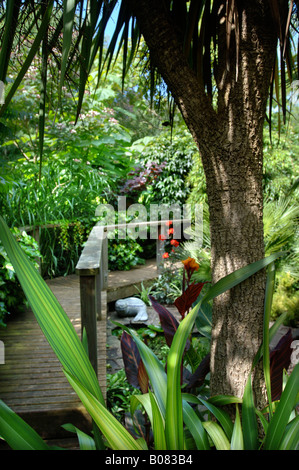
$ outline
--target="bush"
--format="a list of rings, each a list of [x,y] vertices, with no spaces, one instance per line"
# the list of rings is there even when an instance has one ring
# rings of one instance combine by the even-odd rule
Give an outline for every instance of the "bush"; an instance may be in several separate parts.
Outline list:
[[[281,315],[288,311],[288,323],[292,326],[297,326],[299,322],[299,284],[298,279],[293,278],[287,271],[286,273],[281,273],[278,275],[276,291],[273,296],[273,300],[271,317],[275,320]]]
[[[6,326],[5,321],[9,314],[15,314],[23,310],[28,305],[23,291],[17,278],[13,267],[1,242],[0,244],[0,261],[1,259],[0,271],[0,326],[4,327]],[[36,268],[38,268],[38,263],[36,262],[36,258],[40,257],[38,246],[34,238],[15,228],[11,231],[21,247],[31,261],[34,262]]]
[[[140,168],[140,172],[136,177],[144,176],[144,172],[151,169],[153,177],[145,188],[141,187],[139,194],[139,202],[147,204],[172,204],[176,203],[181,205],[185,203],[190,192],[190,187],[186,180],[192,165],[193,155],[198,151],[188,132],[183,126],[179,126],[174,129],[174,134],[171,138],[170,131],[162,133],[159,137],[141,139],[133,144],[131,148],[133,152],[134,158]],[[153,168],[156,168],[157,173],[155,175]]]
[[[136,389],[128,382],[124,369],[120,369],[120,370],[113,374],[107,374],[107,407],[110,412],[117,418],[119,422],[123,422],[125,413],[129,411],[130,407],[130,400],[133,393],[136,393]]]
[[[146,262],[137,254],[142,252],[141,246],[133,239],[127,236],[125,239],[120,239],[116,238],[113,240],[109,240],[108,247],[108,262],[109,270],[115,271],[116,270],[129,270],[139,264],[143,264]]]

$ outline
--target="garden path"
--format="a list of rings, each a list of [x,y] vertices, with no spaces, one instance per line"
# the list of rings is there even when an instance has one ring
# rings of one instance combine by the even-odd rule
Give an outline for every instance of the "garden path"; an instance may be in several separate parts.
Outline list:
[[[91,424],[90,419],[64,376],[59,362],[46,340],[39,327],[31,310],[29,309],[8,321],[7,329],[0,329],[0,338],[3,342],[5,347],[5,363],[0,365],[0,398],[37,430],[44,439],[61,446],[72,448],[77,446],[77,439],[70,438],[68,433],[60,426],[66,423],[71,423],[78,426],[82,430],[90,431]],[[108,274],[108,292],[103,292],[104,300],[103,305],[102,320],[98,322],[98,372],[99,382],[104,395],[106,395],[106,372],[113,373],[123,367],[120,345],[118,338],[112,334],[114,320],[133,327],[145,326],[131,323],[133,318],[119,318],[113,308],[113,302],[118,299],[137,294],[136,285],[140,287],[141,281],[145,286],[157,276],[156,261],[148,261],[145,265],[126,272],[113,272]],[[47,283],[65,310],[79,335],[81,329],[79,276],[73,275],[47,281]],[[148,319],[145,324],[159,324],[158,316],[152,307],[147,307]],[[166,306],[178,319],[179,315],[174,306]],[[5,443],[0,441],[0,449],[7,448]],[[275,341],[285,333],[281,331]]]
[[[46,340],[31,310],[27,310],[7,322],[7,329],[0,329],[0,339],[4,342],[5,354],[5,363],[0,365],[0,398],[30,424],[43,438],[49,440],[66,438],[66,432],[60,426],[69,422],[83,430],[90,431],[91,422],[79,400],[67,381],[61,369],[61,365]],[[107,349],[120,364],[119,349],[117,358],[113,348],[107,348],[112,337],[110,334],[111,328],[107,328],[107,302],[112,303],[117,299],[134,295],[138,292],[136,288],[143,282],[145,286],[157,276],[156,261],[146,261],[145,266],[140,266],[130,271],[108,273],[108,291],[103,293],[104,298],[103,305],[102,320],[97,322],[98,332],[98,373],[99,381],[104,397],[106,393],[106,377],[107,355]],[[81,331],[79,275],[71,275],[46,281],[69,317],[79,336]]]

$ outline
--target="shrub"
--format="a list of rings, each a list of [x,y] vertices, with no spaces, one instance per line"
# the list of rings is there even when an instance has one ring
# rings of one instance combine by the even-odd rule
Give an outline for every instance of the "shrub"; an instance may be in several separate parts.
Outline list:
[[[177,203],[181,205],[185,203],[190,191],[189,185],[187,182],[187,177],[192,165],[193,155],[198,151],[188,132],[183,126],[175,127],[173,136],[170,135],[170,131],[161,133],[159,137],[141,139],[133,144],[131,148],[134,157],[141,169],[140,176],[146,169],[155,168],[157,173],[151,172],[155,177],[151,179],[150,184],[141,192],[139,201],[146,204],[157,203],[172,204]]]
[[[275,320],[281,315],[288,311],[288,321],[290,325],[296,327],[299,321],[299,284],[298,279],[293,278],[287,271],[286,273],[281,273],[278,275],[276,291],[275,292],[273,298],[272,310],[271,317]]]
[[[116,238],[112,240],[109,240],[108,247],[108,263],[109,269],[113,271],[118,270],[129,270],[133,267],[139,264],[143,264],[146,262],[137,254],[142,252],[141,246],[133,239],[127,236],[125,239],[120,239]]]
[[[22,288],[16,276],[15,271],[1,242],[0,243],[0,291],[0,326],[6,326],[5,321],[9,314],[15,314],[23,310],[28,305]],[[30,260],[34,263],[36,268],[38,268],[38,264],[35,259],[40,257],[38,246],[34,238],[15,228],[11,231],[13,235]]]

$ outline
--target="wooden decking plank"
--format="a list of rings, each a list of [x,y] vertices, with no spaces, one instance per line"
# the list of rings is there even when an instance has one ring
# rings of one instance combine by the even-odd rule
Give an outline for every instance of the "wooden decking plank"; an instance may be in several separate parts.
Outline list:
[[[67,422],[72,422],[80,428],[80,422],[86,431],[91,421],[80,401],[65,377],[61,365],[42,332],[31,310],[27,309],[16,317],[9,319],[7,328],[0,331],[0,339],[4,342],[5,350],[5,364],[0,365],[0,398],[39,432],[44,438],[52,438],[61,433],[61,425]],[[80,296],[78,276],[72,276],[64,278],[58,278],[47,282],[50,288],[69,317],[79,337],[81,328],[80,313]],[[104,396],[106,392],[106,315],[98,325],[98,354],[99,358],[98,373],[100,385]],[[44,429],[48,429],[48,434]]]
[[[0,398],[37,430],[44,439],[57,439],[61,436],[65,437],[67,433],[61,429],[61,425],[70,422],[87,433],[91,426],[91,420],[66,378],[61,365],[42,332],[31,310],[28,309],[16,316],[9,318],[7,328],[0,330],[0,340],[4,341],[5,351],[5,364],[0,364]],[[102,303],[103,307],[102,320],[97,322],[98,332],[98,372],[99,382],[104,398],[106,395],[106,357],[107,335],[106,326],[107,302],[126,296],[134,295],[138,292],[133,285],[139,285],[143,281],[148,282],[156,276],[156,270],[152,262],[147,262],[145,267],[137,269],[137,273],[127,272],[110,273],[108,283],[109,287],[107,291],[102,292]],[[80,299],[79,276],[73,275],[46,281],[49,287],[68,316],[80,338],[81,332],[81,308]],[[119,286],[121,290],[117,293]]]

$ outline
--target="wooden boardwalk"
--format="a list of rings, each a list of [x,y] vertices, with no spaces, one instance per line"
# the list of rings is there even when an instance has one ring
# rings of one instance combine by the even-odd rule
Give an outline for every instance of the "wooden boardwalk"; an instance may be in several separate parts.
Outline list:
[[[8,323],[6,329],[0,329],[0,338],[3,342],[5,347],[5,364],[0,364],[0,398],[31,425],[43,438],[59,440],[70,435],[60,427],[66,423],[72,423],[82,430],[89,432],[91,427],[91,421],[77,396],[69,384],[62,371],[60,363],[45,338],[30,308],[23,313],[13,317]],[[126,272],[109,273],[108,282],[108,290],[103,299],[103,319],[97,322],[98,334],[98,373],[99,381],[104,397],[106,394],[107,331],[106,327],[107,311],[107,297],[109,302],[125,296],[133,295],[137,293],[135,285],[148,282],[157,276],[154,262],[148,262],[145,266]],[[73,275],[46,281],[69,317],[79,336],[81,329],[79,276]]]

